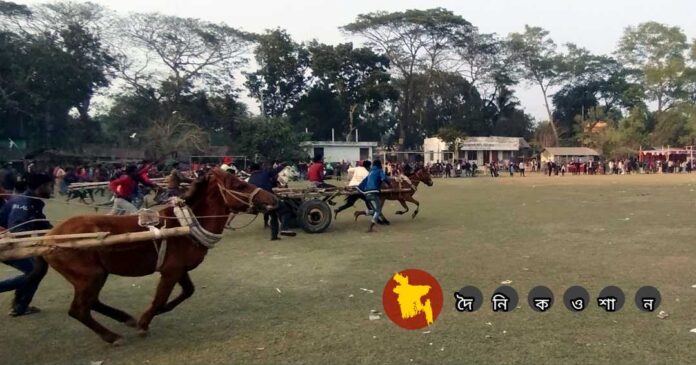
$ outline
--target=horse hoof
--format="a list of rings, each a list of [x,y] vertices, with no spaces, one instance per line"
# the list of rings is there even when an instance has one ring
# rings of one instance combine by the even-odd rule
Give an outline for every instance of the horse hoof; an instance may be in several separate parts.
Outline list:
[[[135,328],[137,328],[137,323],[135,319],[133,318],[131,318],[127,320],[123,323],[128,327]]]
[[[139,329],[137,335],[138,333],[138,336],[143,338],[148,337],[149,333],[149,330]]]
[[[125,343],[125,342],[124,338],[120,337],[117,338],[117,339],[112,342],[111,343],[112,346],[117,347],[123,346]]]

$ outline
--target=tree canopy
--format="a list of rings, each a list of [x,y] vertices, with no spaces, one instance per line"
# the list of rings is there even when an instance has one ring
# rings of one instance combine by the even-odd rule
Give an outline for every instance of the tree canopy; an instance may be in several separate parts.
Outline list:
[[[333,136],[348,141],[357,135],[400,150],[419,148],[424,137],[439,136],[451,143],[466,136],[516,136],[532,139],[536,146],[567,145],[592,145],[608,154],[667,144],[696,144],[696,40],[678,27],[651,21],[627,27],[612,54],[595,54],[580,45],[556,43],[548,30],[531,25],[507,35],[484,33],[460,15],[443,8],[380,11],[358,15],[353,22],[339,27],[353,42],[326,44],[318,40],[296,40],[283,28],[272,28],[259,34],[246,33],[229,25],[198,19],[147,13],[122,15],[96,4],[64,2],[28,6],[0,0],[0,139],[22,140],[31,149],[53,147],[79,152],[87,143],[142,148],[156,155],[172,149],[194,152],[221,145],[236,153],[279,159],[302,156],[298,144],[306,139],[327,140]],[[535,122],[514,94],[520,83],[538,88],[547,116]]]

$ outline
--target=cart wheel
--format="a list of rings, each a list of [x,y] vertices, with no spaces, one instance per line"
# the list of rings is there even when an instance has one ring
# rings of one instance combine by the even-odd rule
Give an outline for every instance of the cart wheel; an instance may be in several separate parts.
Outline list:
[[[331,210],[327,203],[317,199],[309,200],[302,203],[299,208],[297,217],[303,228],[307,233],[320,233],[326,230],[332,221],[332,217]]]

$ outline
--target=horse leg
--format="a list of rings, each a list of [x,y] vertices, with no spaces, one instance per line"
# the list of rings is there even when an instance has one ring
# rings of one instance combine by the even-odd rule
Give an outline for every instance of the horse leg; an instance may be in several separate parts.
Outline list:
[[[124,324],[129,327],[136,328],[137,324],[136,320],[129,314],[123,311],[105,304],[104,305],[98,298],[94,304],[93,304],[91,309],[99,313],[115,320]]]
[[[155,296],[151,304],[141,316],[138,321],[137,327],[141,336],[146,336],[148,332],[149,326],[154,316],[165,306],[172,291],[180,276],[172,273],[162,273],[160,280],[158,284]]]
[[[185,300],[189,298],[194,294],[195,288],[192,282],[188,272],[187,272],[179,279],[178,283],[181,287],[182,291],[176,298],[171,301],[167,303],[156,313],[157,315],[171,311]]]
[[[416,208],[412,215],[412,219],[416,217],[416,216],[419,212],[419,202],[411,196],[407,196],[404,200],[412,203],[416,205]]]
[[[402,211],[400,210],[395,213],[398,215],[402,215],[408,212],[409,210],[409,208],[403,199],[398,199],[398,200],[401,205],[405,210]]]
[[[355,211],[354,214],[354,220],[357,221],[357,219],[361,216],[367,215],[368,214],[364,211]]]
[[[116,346],[122,345],[124,339],[119,335],[111,331],[96,321],[91,314],[91,310],[96,302],[98,302],[98,295],[106,280],[107,274],[93,276],[84,276],[71,280],[75,290],[74,297],[68,314],[79,321],[99,335],[103,340]]]

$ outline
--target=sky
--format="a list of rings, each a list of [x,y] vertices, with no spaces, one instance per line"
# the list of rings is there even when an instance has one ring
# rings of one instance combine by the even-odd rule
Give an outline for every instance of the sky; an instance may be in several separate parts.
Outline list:
[[[296,42],[315,40],[325,43],[333,44],[349,41],[360,42],[360,38],[353,38],[341,32],[338,27],[352,22],[358,14],[382,10],[395,11],[444,7],[463,17],[483,32],[504,35],[523,30],[525,24],[540,26],[550,31],[550,36],[557,44],[574,43],[598,54],[609,54],[613,52],[625,28],[646,21],[657,21],[682,28],[691,41],[696,37],[696,0],[477,0],[428,1],[424,0],[295,0],[290,1],[250,0],[91,0],[124,14],[131,12],[158,12],[170,15],[199,18],[214,22],[221,22],[246,31],[257,32],[278,27],[287,29]],[[538,120],[546,120],[541,91],[521,84],[517,89],[517,95],[526,111]],[[30,1],[13,0],[18,3],[31,4],[43,3],[48,1]]]

